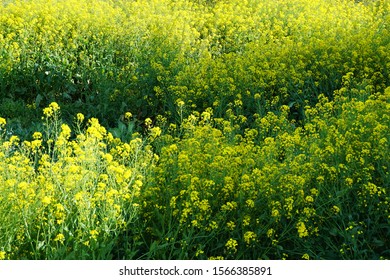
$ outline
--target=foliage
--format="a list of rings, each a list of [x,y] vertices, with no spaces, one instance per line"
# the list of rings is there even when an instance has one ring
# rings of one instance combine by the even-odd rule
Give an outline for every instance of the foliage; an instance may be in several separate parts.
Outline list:
[[[344,74],[352,72],[357,80],[371,85],[374,92],[383,90],[389,83],[389,31],[387,27],[389,19],[389,1],[371,1],[365,4],[347,0],[292,0],[270,1],[253,0],[239,1],[189,1],[179,0],[103,1],[21,0],[3,3],[0,7],[0,98],[9,97],[22,100],[39,111],[53,101],[58,102],[70,118],[81,110],[88,117],[98,117],[106,125],[115,126],[119,115],[131,110],[140,119],[161,114],[176,122],[175,103],[180,99],[192,110],[202,111],[213,106],[215,116],[225,117],[229,109],[239,111],[247,117],[257,113],[263,115],[285,104],[292,108],[291,118],[301,120],[304,106],[316,104],[319,93],[332,98],[333,91],[340,88]]]

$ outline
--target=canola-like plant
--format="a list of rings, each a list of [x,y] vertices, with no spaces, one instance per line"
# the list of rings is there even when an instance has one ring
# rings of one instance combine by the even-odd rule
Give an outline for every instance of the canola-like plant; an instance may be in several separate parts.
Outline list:
[[[310,0],[145,0],[133,1],[111,0],[6,0],[2,0],[0,9],[0,259],[388,259],[390,255],[390,147],[390,1]]]

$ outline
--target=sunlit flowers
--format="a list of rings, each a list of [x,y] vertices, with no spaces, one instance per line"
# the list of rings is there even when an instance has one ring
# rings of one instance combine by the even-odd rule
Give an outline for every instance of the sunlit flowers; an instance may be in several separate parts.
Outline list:
[[[0,117],[0,128],[3,128],[6,124],[6,119]]]
[[[46,117],[50,117],[54,115],[53,114],[59,111],[60,109],[59,105],[55,102],[53,102],[49,104],[49,106],[43,109],[43,113]]]
[[[237,250],[238,242],[234,239],[231,238],[226,242],[225,247],[226,247],[228,251],[232,252],[236,252]]]
[[[254,232],[250,231],[246,231],[248,232],[245,232],[244,236],[244,240],[248,245],[252,243],[253,242],[255,242],[257,236]]]
[[[1,86],[0,153],[0,259],[111,259],[155,258],[188,259],[360,259],[389,258],[388,242],[383,231],[389,225],[389,157],[390,89],[387,69],[389,34],[388,1],[325,1],[321,0],[239,1],[140,0],[134,1],[69,0],[65,1],[12,1],[0,6],[0,82]]]
[[[304,222],[298,222],[296,226],[298,232],[298,236],[301,238],[308,236],[309,234],[306,227]]]
[[[65,240],[65,236],[64,235],[60,233],[60,234],[57,235],[54,239],[55,242],[58,242],[63,243]]]

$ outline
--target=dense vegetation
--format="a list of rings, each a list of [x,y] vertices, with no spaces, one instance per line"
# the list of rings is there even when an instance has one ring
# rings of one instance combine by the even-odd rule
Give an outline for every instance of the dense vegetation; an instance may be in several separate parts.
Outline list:
[[[390,1],[316,0],[140,0],[2,0],[0,6],[0,259],[386,259],[390,258]]]

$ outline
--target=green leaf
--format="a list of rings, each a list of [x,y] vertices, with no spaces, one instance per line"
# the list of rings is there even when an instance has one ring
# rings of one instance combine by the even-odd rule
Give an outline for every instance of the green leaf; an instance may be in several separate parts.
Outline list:
[[[43,99],[43,96],[40,94],[39,94],[36,96],[35,103],[36,108],[38,108],[40,104]]]

